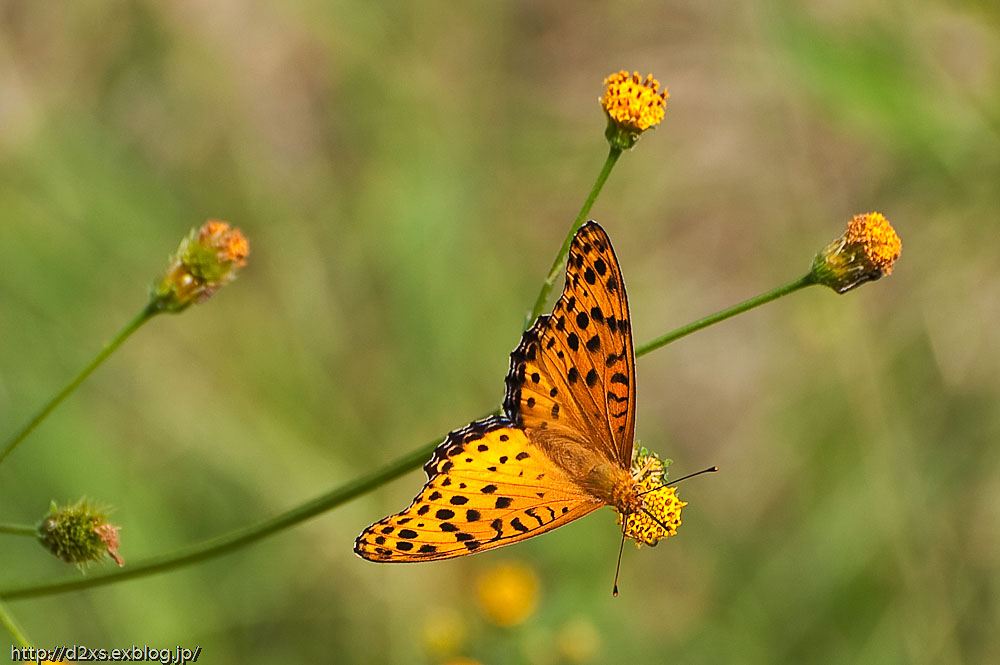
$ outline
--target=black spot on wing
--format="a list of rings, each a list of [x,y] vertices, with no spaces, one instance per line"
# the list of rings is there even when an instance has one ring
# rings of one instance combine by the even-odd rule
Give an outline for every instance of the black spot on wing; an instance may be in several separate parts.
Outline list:
[[[627,386],[629,385],[629,381],[627,376],[625,374],[618,372],[613,375],[610,380],[611,384],[618,383]]]
[[[440,445],[435,450],[430,459],[424,466],[424,470],[429,480],[440,474],[446,474],[454,467],[453,463],[449,458],[464,452],[470,452],[473,445],[478,452],[488,452],[489,446],[481,440],[489,433],[498,429],[515,428],[514,421],[504,416],[492,416],[481,420],[475,421],[464,427],[449,433]],[[441,499],[441,493],[434,491],[426,498],[430,501],[435,501]],[[498,438],[503,442],[509,441],[509,434],[500,434]],[[452,483],[448,477],[441,482],[444,487]],[[472,457],[466,457],[467,464]]]

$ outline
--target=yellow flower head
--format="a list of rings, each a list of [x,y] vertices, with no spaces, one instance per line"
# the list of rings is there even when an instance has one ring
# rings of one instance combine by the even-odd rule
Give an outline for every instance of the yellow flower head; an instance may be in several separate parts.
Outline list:
[[[688,504],[680,500],[676,495],[676,487],[666,487],[664,481],[665,471],[669,461],[665,464],[654,454],[647,451],[643,448],[636,457],[632,467],[632,472],[642,499],[644,510],[629,514],[624,529],[625,536],[635,540],[637,548],[643,544],[655,546],[658,541],[677,534],[677,529],[681,524],[681,509]],[[622,524],[623,516],[619,514],[617,523]]]
[[[526,564],[515,561],[509,561],[494,566],[478,577],[477,584],[477,596],[481,609],[488,618],[498,625],[507,627],[520,624],[533,613],[537,605],[540,585],[538,577],[534,570]]]
[[[117,551],[119,544],[118,532],[120,527],[110,524],[106,515],[107,509],[99,508],[82,499],[74,504],[59,508],[53,501],[49,513],[38,527],[38,534],[41,544],[53,554],[67,562],[83,567],[89,563],[101,560],[105,554],[111,556],[120,567],[125,564]]]
[[[238,270],[246,265],[246,258],[249,253],[249,244],[245,236],[237,229],[222,221],[210,220],[198,229],[193,229],[181,242],[162,281],[153,290],[153,304],[158,311],[180,312],[193,303],[201,303],[209,298],[220,288],[235,278]]]
[[[426,649],[432,656],[448,656],[457,653],[465,645],[468,629],[466,620],[463,614],[452,608],[436,608],[427,612],[423,621],[422,632],[423,642]]]
[[[556,636],[556,643],[562,662],[573,664],[581,664],[596,662],[601,646],[601,632],[591,619],[581,614],[571,619],[561,628]]]
[[[876,211],[867,214],[854,216],[848,223],[846,231],[818,254],[812,263],[811,274],[816,282],[830,287],[839,293],[844,293],[867,282],[876,280],[891,273],[893,265],[900,255],[902,243],[892,226],[884,216]]]
[[[657,125],[663,119],[665,104],[669,95],[666,89],[659,91],[659,82],[649,74],[644,81],[636,71],[630,75],[625,71],[621,71],[606,78],[604,82],[607,87],[604,96],[599,100],[608,118],[608,127],[605,135],[614,148],[629,149],[634,145],[643,131]]]

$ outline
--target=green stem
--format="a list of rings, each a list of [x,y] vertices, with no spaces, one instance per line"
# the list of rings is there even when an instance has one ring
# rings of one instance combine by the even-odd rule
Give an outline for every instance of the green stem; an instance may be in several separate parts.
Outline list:
[[[601,171],[563,243],[541,288],[527,323],[529,325],[540,315],[546,307],[547,300],[557,280],[562,275],[562,266],[570,247],[574,235],[583,224],[610,173],[622,152],[619,148],[611,147]]]
[[[0,533],[38,537],[38,531],[36,527],[24,525],[0,524]]]
[[[163,572],[225,554],[284,530],[357,497],[415,468],[425,461],[440,442],[439,437],[373,473],[346,484],[282,514],[209,540],[160,556],[150,558],[123,568],[42,584],[7,588],[0,591],[0,597],[11,599],[45,596],[108,584],[122,580]],[[682,337],[815,283],[810,274],[788,284],[677,329],[638,348],[635,356],[644,355]]]
[[[25,648],[31,648],[32,645],[23,632],[9,613],[4,603],[0,601],[0,622],[20,645]]]
[[[374,472],[331,491],[279,515],[200,543],[120,568],[81,577],[73,577],[49,583],[8,588],[0,591],[0,598],[31,598],[73,591],[163,572],[223,555],[284,530],[368,492],[410,471],[425,462],[440,442],[438,438]],[[636,349],[636,356],[642,356],[694,332],[771,301],[815,283],[810,274],[802,278],[739,304],[679,328]]]
[[[635,352],[636,357],[642,356],[670,343],[697,331],[774,300],[816,283],[812,275],[807,275],[790,283],[703,318],[675,330],[638,347]]]
[[[426,444],[375,472],[344,485],[279,515],[173,552],[128,565],[124,568],[89,574],[85,577],[76,576],[43,584],[8,588],[0,591],[0,597],[9,599],[44,596],[107,584],[123,580],[167,571],[225,554],[284,530],[357,497],[415,468],[428,459],[436,446],[441,442],[440,438]]]
[[[0,455],[0,464],[63,400],[72,392],[133,333],[154,315],[160,311],[155,307],[154,303],[150,303],[95,356],[87,366],[54,397],[50,400],[32,420],[9,440]]]

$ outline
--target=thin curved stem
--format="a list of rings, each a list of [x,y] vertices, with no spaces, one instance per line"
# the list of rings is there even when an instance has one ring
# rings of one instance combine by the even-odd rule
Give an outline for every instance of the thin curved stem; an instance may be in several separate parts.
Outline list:
[[[0,455],[0,463],[71,393],[105,360],[131,335],[159,311],[151,302],[104,347],[76,377],[72,380],[39,411],[31,421],[9,439]]]
[[[25,536],[38,537],[38,531],[35,526],[7,524],[0,524],[0,533]]]
[[[45,596],[108,584],[128,579],[164,572],[225,554],[284,530],[353,499],[415,468],[427,459],[442,439],[437,438],[375,472],[357,479],[277,516],[233,531],[227,534],[162,555],[134,563],[125,568],[91,574],[84,578],[74,577],[43,584],[26,585],[0,590],[0,597],[10,599]],[[641,356],[694,332],[813,284],[811,275],[800,279],[677,329],[638,348],[635,356]]]
[[[149,558],[122,568],[88,574],[86,578],[76,576],[48,583],[0,589],[0,597],[10,599],[45,596],[108,584],[119,581],[164,572],[225,554],[284,530],[357,497],[417,467],[428,459],[436,446],[442,441],[439,437],[374,472],[346,484],[276,516],[211,539],[159,556]]]
[[[637,358],[697,331],[774,300],[816,283],[810,273],[806,276],[729,308],[720,311],[679,328],[638,347],[635,352]]]
[[[562,266],[570,247],[574,235],[583,224],[616,162],[622,153],[621,149],[611,147],[604,164],[589,194],[568,233],[539,292],[527,323],[529,325],[544,311],[549,296],[557,280],[562,273]]]
[[[3,625],[21,647],[30,649],[32,645],[22,630],[10,614],[7,609],[4,603],[0,600],[0,625]]]

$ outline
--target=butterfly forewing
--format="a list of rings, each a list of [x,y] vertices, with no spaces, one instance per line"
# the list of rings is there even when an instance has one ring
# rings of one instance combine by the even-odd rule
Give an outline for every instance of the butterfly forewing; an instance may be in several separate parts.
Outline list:
[[[607,235],[599,225],[590,221],[577,232],[570,247],[565,287],[550,316],[540,317],[524,335],[520,344],[512,354],[504,406],[509,418],[530,432],[547,430],[547,436],[561,436],[594,448],[620,468],[628,468],[631,462],[634,431],[634,358],[627,298],[619,265]]]
[[[562,470],[548,459],[542,451],[529,442],[525,432],[502,417],[492,417],[452,432],[436,450],[433,458],[425,467],[429,480],[407,509],[370,526],[356,539],[355,550],[361,557],[380,562],[409,562],[450,558],[497,547],[538,535],[587,514],[601,505],[570,481]]]

